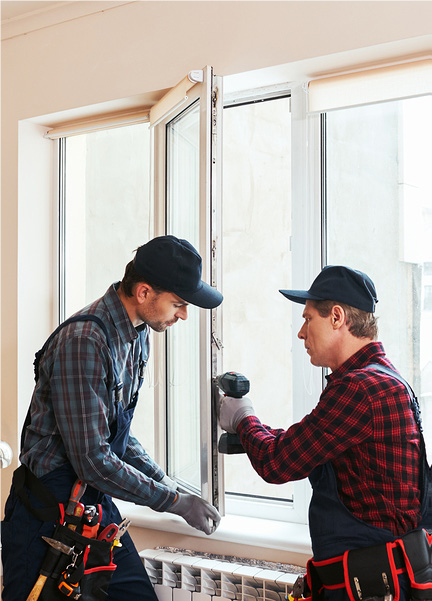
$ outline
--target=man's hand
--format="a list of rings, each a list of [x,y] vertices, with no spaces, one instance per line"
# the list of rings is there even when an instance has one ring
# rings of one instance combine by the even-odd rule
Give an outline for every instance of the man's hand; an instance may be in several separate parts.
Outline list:
[[[177,490],[177,483],[173,480],[167,475],[165,473],[164,477],[160,481],[160,483],[166,486],[172,490],[175,491]]]
[[[244,417],[255,414],[251,401],[248,397],[237,398],[226,396],[220,396],[216,409],[221,428],[226,431],[232,433],[236,433],[237,426]]]
[[[181,516],[190,525],[198,530],[202,531],[209,535],[213,533],[219,525],[221,518],[220,514],[214,507],[198,496],[187,493],[177,493],[177,497],[172,506],[165,511]]]

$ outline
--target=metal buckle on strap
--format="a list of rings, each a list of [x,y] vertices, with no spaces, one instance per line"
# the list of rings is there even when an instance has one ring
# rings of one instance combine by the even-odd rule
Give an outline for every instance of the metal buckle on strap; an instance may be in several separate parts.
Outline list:
[[[115,385],[114,390],[115,401],[117,405],[118,404],[123,402],[123,382],[119,382]]]
[[[390,587],[387,575],[384,571],[382,574],[382,578],[386,589],[386,594],[384,597],[384,601],[393,601],[393,596],[390,591]]]
[[[384,583],[386,589],[386,593],[384,597],[383,596],[383,601],[393,601],[393,596],[391,593],[387,575],[384,571],[382,574],[382,579]],[[354,577],[353,579],[358,597],[362,601],[363,601],[363,594],[361,589],[360,584],[358,577]],[[377,599],[381,597],[379,597],[368,597],[368,600],[365,599],[364,601],[368,601],[371,599]]]

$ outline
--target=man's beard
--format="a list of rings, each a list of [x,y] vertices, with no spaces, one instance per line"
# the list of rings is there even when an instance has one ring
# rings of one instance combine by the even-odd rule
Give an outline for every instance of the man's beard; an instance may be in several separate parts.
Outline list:
[[[149,327],[153,330],[160,333],[166,331],[166,330],[169,326],[174,324],[177,320],[167,322],[149,321],[146,322]]]

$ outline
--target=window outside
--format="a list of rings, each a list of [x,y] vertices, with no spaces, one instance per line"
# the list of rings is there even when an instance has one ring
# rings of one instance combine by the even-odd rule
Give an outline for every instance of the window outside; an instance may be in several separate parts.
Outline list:
[[[200,460],[200,389],[199,368],[200,364],[199,351],[199,308],[192,306],[188,306],[188,320],[179,322],[167,333],[167,385],[168,471],[170,475],[197,492],[201,491]],[[199,248],[199,136],[200,116],[199,103],[196,103],[189,109],[167,125],[167,233],[188,240],[195,248]]]
[[[432,96],[335,111],[327,114],[326,141],[327,157],[327,264],[345,264],[368,273],[376,283],[378,296],[379,336],[392,362],[413,387],[420,401],[426,442],[429,443],[429,456],[432,452],[432,318],[431,304],[432,270],[432,172],[430,167],[432,154]]]
[[[292,345],[291,306],[277,290],[291,285],[291,268],[292,256],[290,250],[291,220],[291,139],[290,98],[280,98],[251,104],[227,107],[224,111],[223,154],[223,266],[223,371],[236,371],[244,374],[250,381],[250,396],[257,414],[263,422],[275,428],[288,428],[292,421]],[[225,490],[230,494],[292,501],[292,484],[274,485],[265,483],[254,471],[245,455],[227,455],[224,460]]]

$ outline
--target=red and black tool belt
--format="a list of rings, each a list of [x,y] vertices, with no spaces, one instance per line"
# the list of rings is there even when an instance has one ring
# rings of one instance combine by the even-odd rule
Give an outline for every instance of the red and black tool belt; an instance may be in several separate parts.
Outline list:
[[[56,547],[48,546],[41,572],[48,576],[39,598],[40,601],[64,601],[66,597],[79,601],[100,601],[106,598],[109,584],[116,567],[113,561],[112,545],[104,541],[84,536],[64,525],[58,524],[51,539],[45,539],[49,545],[61,543],[60,549],[56,553]]]
[[[39,595],[34,597],[41,601],[64,601],[66,597],[75,601],[103,601],[106,597],[109,584],[116,567],[113,561],[114,542],[105,538],[97,538],[102,514],[102,506],[82,506],[84,512],[78,516],[66,514],[64,505],[57,502],[51,491],[22,464],[14,473],[13,480],[16,493],[30,513],[40,520],[56,523],[52,537],[43,537],[47,545],[47,552],[42,564],[39,578],[29,598],[41,583]],[[89,520],[87,525],[82,523],[86,510],[91,508],[96,517],[93,522]],[[40,507],[33,507],[29,493],[38,500]]]
[[[323,589],[335,590],[345,588],[351,601],[365,601],[371,598],[380,598],[386,601],[399,601],[400,594],[398,574],[407,573],[411,586],[411,600],[416,601],[432,601],[432,533],[425,530],[418,530],[409,533],[393,542],[375,546],[347,551],[341,556],[322,561],[309,560],[302,596],[316,601],[320,599]]]

